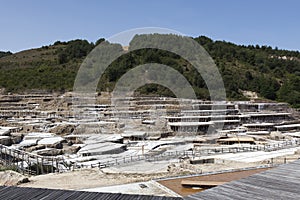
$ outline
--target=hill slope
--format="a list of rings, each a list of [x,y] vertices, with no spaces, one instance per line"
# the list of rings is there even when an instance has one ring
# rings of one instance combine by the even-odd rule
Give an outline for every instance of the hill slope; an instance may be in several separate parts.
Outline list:
[[[204,36],[193,38],[203,46],[214,59],[223,77],[228,99],[245,99],[241,91],[245,90],[257,92],[261,98],[288,102],[296,107],[300,107],[300,53],[297,51],[292,51],[273,49],[267,46],[243,46],[237,45],[223,41],[214,41]],[[13,54],[6,52],[0,52],[0,87],[5,89],[6,92],[25,92],[34,90],[53,91],[68,91],[72,90],[75,77],[80,65],[87,54],[99,43],[105,40],[100,38],[95,44],[91,43],[85,40],[75,40],[67,42],[57,42],[52,45],[20,52]],[[117,80],[130,69],[138,65],[153,62],[165,64],[174,68],[181,72],[188,80],[194,88],[198,97],[208,99],[209,97],[204,81],[186,61],[176,55],[166,52],[150,49],[146,49],[125,55],[113,62],[101,79],[99,86],[100,91],[112,90]],[[141,93],[146,94],[173,95],[169,90],[161,86],[150,84],[137,90]],[[136,36],[132,42],[136,40],[143,39],[144,36]],[[116,45],[116,48],[121,48],[121,46]]]

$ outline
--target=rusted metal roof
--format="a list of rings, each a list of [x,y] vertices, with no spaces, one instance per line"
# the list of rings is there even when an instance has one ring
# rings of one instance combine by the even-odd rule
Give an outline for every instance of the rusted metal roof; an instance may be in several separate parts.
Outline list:
[[[62,190],[46,189],[36,188],[16,187],[12,187],[0,186],[0,199],[11,200],[41,200],[39,199],[48,200],[63,200],[67,199],[74,200],[91,200],[95,199],[100,200],[180,200],[183,198],[175,197],[154,196],[138,195],[125,194],[115,193],[109,193],[87,192],[80,191]]]
[[[207,200],[227,200],[246,199],[259,200],[263,199],[266,200],[281,199],[298,200],[300,196],[300,160],[295,161],[295,162],[277,167],[277,168],[269,170],[235,181],[230,182],[223,185],[194,194],[185,198],[188,200],[194,200],[198,199]]]

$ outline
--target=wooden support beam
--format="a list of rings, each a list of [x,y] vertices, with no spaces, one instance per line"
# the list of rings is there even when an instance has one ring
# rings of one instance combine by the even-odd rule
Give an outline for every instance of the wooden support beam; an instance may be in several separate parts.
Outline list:
[[[213,187],[221,185],[226,183],[228,182],[216,181],[196,181],[186,180],[182,180],[181,183],[182,186],[197,187]]]

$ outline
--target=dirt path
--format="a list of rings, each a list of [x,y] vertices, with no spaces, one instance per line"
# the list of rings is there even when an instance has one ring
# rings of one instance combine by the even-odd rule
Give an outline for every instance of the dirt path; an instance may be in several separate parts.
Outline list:
[[[142,163],[140,163],[136,166],[131,166],[132,168],[139,167],[140,171],[128,171],[129,166],[123,166],[118,169],[106,169],[105,172],[98,169],[85,169],[62,173],[33,176],[29,178],[30,182],[28,183],[21,184],[22,187],[48,188],[57,189],[69,189],[78,190],[85,189],[108,186],[138,182],[143,182],[155,179],[178,176],[192,174],[194,174],[195,168],[198,172],[200,168],[203,173],[208,172],[215,172],[217,171],[251,167],[267,164],[263,162],[250,163],[246,163],[230,161],[225,161],[219,163],[198,165],[182,164],[179,163],[168,169],[164,170],[159,170],[162,166],[167,167],[164,163],[158,163],[143,167]],[[288,163],[298,158],[299,155],[293,155],[288,157]],[[274,158],[274,163],[283,163],[283,158],[277,158],[279,162]],[[157,174],[153,172],[153,169],[157,169]],[[151,170],[149,170],[151,166]]]
[[[49,188],[54,189],[72,189],[77,190],[91,188],[114,185],[130,183],[143,181],[147,181],[152,179],[159,178],[167,176],[167,174],[144,174],[146,175],[138,174],[106,174],[97,169],[86,169],[88,170],[83,170],[64,173],[58,174],[50,174],[30,177],[30,182],[20,185],[23,187]]]

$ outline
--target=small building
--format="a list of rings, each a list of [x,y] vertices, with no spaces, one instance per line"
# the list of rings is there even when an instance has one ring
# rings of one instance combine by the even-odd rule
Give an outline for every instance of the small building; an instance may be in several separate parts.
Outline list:
[[[203,132],[207,132],[209,126],[214,126],[214,123],[212,122],[172,122],[167,124],[169,125],[171,130],[175,132],[187,132],[192,133]]]

